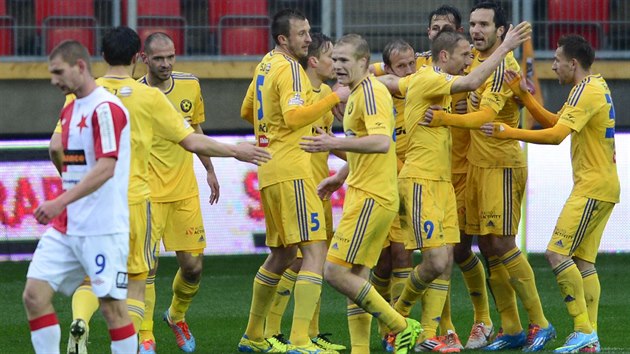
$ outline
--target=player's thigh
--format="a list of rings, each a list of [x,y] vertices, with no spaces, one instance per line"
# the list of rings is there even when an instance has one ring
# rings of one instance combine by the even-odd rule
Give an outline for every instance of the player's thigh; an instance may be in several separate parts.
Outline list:
[[[91,278],[92,290],[97,297],[110,297],[116,299],[125,299],[127,295],[127,263],[129,251],[129,235],[126,233],[113,234],[98,236],[83,237],[73,247],[78,254],[87,274]]]
[[[281,182],[261,189],[261,200],[265,216],[266,232],[266,244],[270,247],[284,247],[302,242],[326,240],[326,230],[323,207],[321,201],[317,195],[315,186],[312,179],[305,179]]]
[[[567,256],[575,256],[588,262],[595,263],[603,232],[613,210],[615,204],[584,197],[571,195],[567,200],[563,208],[559,217],[551,239],[547,247],[550,251]]]
[[[70,244],[71,239],[52,228],[48,228],[43,235],[38,244],[27,272],[27,278],[31,278],[48,282],[54,291],[63,293],[68,296],[72,294],[76,288],[80,285],[86,274],[81,263],[74,253]]]
[[[151,232],[151,204],[147,201],[137,204],[129,205],[130,223],[129,246],[129,253],[127,265],[129,274],[140,274],[145,273],[154,268],[155,263],[154,256],[154,250],[156,246],[152,243]]]
[[[364,192],[351,187],[346,192],[342,216],[332,240],[328,253],[328,260],[334,263],[346,265],[362,265],[372,268],[378,260],[384,242],[389,231],[396,212],[385,208]]]
[[[461,230],[464,230],[466,225],[466,187],[467,173],[453,173],[451,179],[452,177],[452,182],[455,193],[456,202],[457,206],[457,211],[458,223]]]
[[[206,246],[206,236],[201,211],[200,201],[198,196],[194,196],[183,200],[170,203],[171,207],[170,216],[166,224],[163,239],[164,246],[167,251],[190,251],[204,249]]]

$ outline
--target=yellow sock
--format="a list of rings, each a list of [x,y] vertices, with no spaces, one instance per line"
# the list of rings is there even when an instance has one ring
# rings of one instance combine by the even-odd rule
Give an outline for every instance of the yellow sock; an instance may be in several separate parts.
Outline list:
[[[351,351],[352,354],[363,354],[370,353],[369,344],[370,346],[370,336],[372,316],[359,306],[353,303],[347,306],[347,316],[352,350]]]
[[[587,311],[589,315],[589,319],[594,330],[597,331],[598,312],[599,300],[600,302],[601,288],[600,283],[596,269],[592,268],[581,272],[581,275],[583,280],[585,300],[586,302]]]
[[[450,331],[456,332],[454,325],[452,321],[451,310],[451,287],[449,281],[449,286],[442,312],[439,325],[440,335],[446,335],[450,329]],[[424,304],[424,299],[427,295],[429,291],[427,291],[423,297],[423,302]]]
[[[570,315],[574,318],[574,330],[585,333],[592,333],[593,328],[590,322],[585,300],[583,280],[577,267],[572,259],[568,259],[553,269],[558,284],[566,306]]]
[[[516,298],[516,294],[510,283],[509,274],[506,268],[498,257],[493,256],[488,259],[489,265],[489,276],[488,281],[493,294],[497,309],[500,315],[502,328],[506,334],[514,335],[523,331],[517,306]]]
[[[308,335],[309,327],[321,295],[322,279],[322,275],[306,271],[300,271],[296,280],[294,294],[294,300],[295,304],[290,337],[290,342],[297,346],[303,346],[311,343],[311,339]]]
[[[144,315],[142,323],[140,327],[139,336],[139,341],[141,342],[145,340],[156,340],[153,333],[155,300],[156,300],[155,283],[155,275],[149,275],[146,280],[145,295],[145,306]]]
[[[407,268],[397,268],[393,269],[390,288],[391,288],[391,298],[392,304],[396,302],[400,296],[405,286],[405,283],[411,272],[414,268],[409,267]]]
[[[95,294],[92,291],[91,285],[82,285],[78,288],[77,288],[72,297],[72,313],[73,319],[83,319],[89,328],[89,323],[93,315],[99,308],[99,301]]]
[[[475,253],[471,253],[471,255],[463,262],[458,265],[461,269],[465,284],[472,302],[474,311],[474,323],[483,323],[489,326],[493,324],[490,315],[489,302],[486,281],[486,275],[482,263]]]
[[[391,300],[390,278],[382,278],[377,275],[372,271],[369,278],[370,282],[374,288],[386,301],[390,302]]]
[[[390,304],[385,301],[371,285],[370,283],[366,281],[359,292],[355,299],[350,299],[356,304],[373,316],[384,323],[389,329],[395,333],[399,332],[406,328],[407,324],[405,318],[393,309]]]
[[[172,286],[173,294],[172,300],[169,309],[169,315],[172,321],[175,323],[185,320],[185,315],[188,310],[192,300],[198,292],[200,287],[200,282],[194,283],[190,283],[185,280],[181,274],[181,269],[179,269],[174,278]]]
[[[251,340],[258,341],[263,340],[263,328],[265,319],[269,311],[281,275],[272,273],[260,267],[254,279],[252,299],[247,328],[245,333]]]
[[[421,298],[426,290],[429,284],[428,284],[421,280],[416,271],[415,270],[410,273],[410,275],[405,283],[405,286],[398,300],[395,304],[394,307],[397,312],[401,314],[405,317],[408,317],[414,304],[415,304],[417,300]]]
[[[311,339],[315,338],[316,337],[320,334],[319,329],[319,321],[321,305],[322,300],[320,296],[319,302],[318,300],[313,317],[310,323],[309,328],[308,334]]]
[[[435,279],[428,287],[422,298],[422,307],[421,324],[423,329],[419,341],[423,341],[426,339],[435,337],[437,333],[437,328],[440,322],[440,317],[442,313],[447,296],[450,283],[451,280]]]
[[[144,317],[144,311],[145,305],[142,301],[135,299],[127,298],[126,303],[127,303],[128,313],[134,326],[136,333],[138,333]]]
[[[549,323],[544,315],[539,295],[536,286],[534,273],[528,261],[518,248],[514,248],[506,253],[500,258],[509,273],[512,286],[519,297],[528,315],[530,323],[536,324],[544,328],[548,327]]]
[[[290,269],[287,269],[283,274],[278,284],[270,310],[265,322],[265,329],[264,334],[265,338],[281,333],[281,324],[283,316],[287,306],[297,278],[297,273]]]

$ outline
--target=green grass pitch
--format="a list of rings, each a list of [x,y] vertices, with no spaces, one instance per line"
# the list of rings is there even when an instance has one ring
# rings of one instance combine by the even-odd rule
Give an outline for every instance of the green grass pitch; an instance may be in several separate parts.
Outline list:
[[[264,260],[264,255],[248,256],[220,256],[206,257],[202,286],[187,316],[187,320],[197,342],[197,353],[221,354],[226,353],[236,353],[236,346],[246,327],[254,273]],[[630,343],[625,335],[630,332],[628,321],[630,281],[625,266],[630,263],[630,254],[605,254],[598,258],[598,269],[602,290],[599,317],[599,334],[604,352],[630,353]],[[0,353],[33,353],[25,314],[21,302],[21,298],[28,262],[14,263],[0,263],[0,285],[2,300],[2,314],[0,324]],[[572,323],[567,313],[551,270],[541,255],[530,255],[530,261],[536,275],[537,285],[546,315],[557,329],[559,338],[547,346],[548,352],[561,344],[572,329]],[[180,353],[170,329],[161,321],[161,315],[171,301],[171,282],[177,268],[175,258],[162,258],[156,282],[157,296],[155,331],[158,353]],[[320,323],[322,332],[331,332],[333,341],[349,346],[344,298],[327,285],[324,289]],[[464,287],[460,271],[455,266],[452,282],[452,302],[453,320],[464,342],[472,323],[472,308]],[[98,313],[93,319],[91,325],[89,349],[91,353],[109,353],[109,339],[103,318]],[[54,303],[62,328],[62,350],[64,354],[71,318],[71,303],[69,298],[58,294]],[[376,353],[382,352],[373,320],[371,352]],[[292,302],[283,322],[283,330],[288,335],[290,329]],[[419,310],[417,305],[412,316],[419,318]],[[521,310],[521,320],[526,321],[528,316]],[[498,317],[493,308],[492,317],[498,324]]]

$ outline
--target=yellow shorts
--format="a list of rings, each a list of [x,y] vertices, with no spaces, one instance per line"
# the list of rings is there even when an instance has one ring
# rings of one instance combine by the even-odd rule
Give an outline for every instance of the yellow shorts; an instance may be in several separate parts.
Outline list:
[[[454,188],[456,198],[457,208],[458,221],[460,230],[464,230],[466,225],[466,208],[465,201],[466,181],[467,173],[453,173],[451,177],[452,184]]]
[[[597,200],[581,196],[570,195],[563,208],[559,217],[551,239],[547,247],[548,250],[552,251],[565,256],[574,256],[591,263],[595,263],[602,235],[614,207],[614,203]]]
[[[399,243],[407,245],[409,242],[409,237],[406,233],[406,229],[403,229],[402,224],[407,216],[398,214],[395,217],[387,237],[383,246],[383,248],[389,247],[392,242]]]
[[[171,202],[152,202],[151,223],[151,233],[152,241],[156,246],[156,257],[159,253],[159,245],[160,239],[163,243],[166,251],[194,251],[206,248],[206,239],[199,198],[197,195],[183,200]]]
[[[349,186],[345,196],[342,216],[329,248],[327,258],[330,262],[342,265],[362,265],[372,268],[377,262],[381,252],[383,244],[389,231],[396,212],[379,205],[368,193]]]
[[[404,209],[408,222],[405,224],[412,241],[408,243],[408,249],[417,249],[437,247],[460,242],[460,238],[456,206],[456,200],[453,186],[450,182],[438,181],[416,178],[404,178],[399,180],[399,189],[402,200],[401,205]]]
[[[266,187],[261,190],[261,200],[265,216],[266,230],[266,245],[270,247],[284,247],[302,242],[326,240],[326,223],[321,199],[316,195],[316,188],[311,178],[281,182]]]
[[[521,215],[521,204],[527,180],[527,168],[483,168],[469,164],[466,185],[466,223],[465,232],[470,235],[498,235],[513,236],[517,234]]]
[[[155,267],[155,262],[153,249],[151,243],[151,205],[149,201],[145,202],[129,205],[130,226],[130,235],[129,252],[127,265],[129,274],[139,274],[147,272]]]
[[[332,215],[332,205],[330,200],[323,200],[322,203],[324,209],[326,229],[327,245],[330,246],[330,242],[334,234],[333,220]],[[298,247],[297,254],[297,258],[303,258],[303,256],[300,249]]]

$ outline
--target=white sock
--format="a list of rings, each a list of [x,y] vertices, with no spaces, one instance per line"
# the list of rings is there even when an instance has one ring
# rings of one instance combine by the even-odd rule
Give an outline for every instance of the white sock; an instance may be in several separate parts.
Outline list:
[[[31,332],[31,341],[36,354],[60,354],[60,348],[61,330],[59,324],[57,324],[41,328]]]

